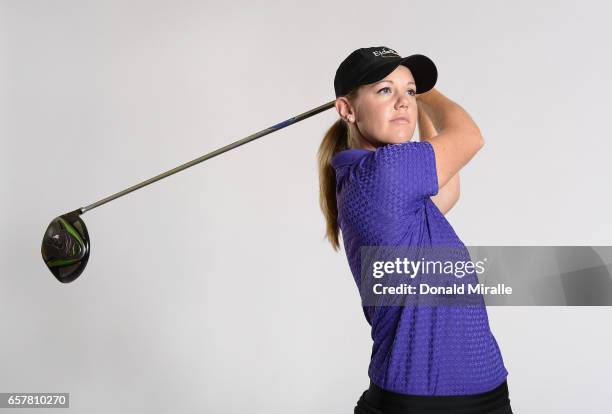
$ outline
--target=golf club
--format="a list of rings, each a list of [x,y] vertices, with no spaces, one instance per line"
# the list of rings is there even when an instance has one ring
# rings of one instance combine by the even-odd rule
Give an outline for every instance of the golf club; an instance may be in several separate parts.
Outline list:
[[[64,214],[53,219],[49,225],[43,237],[41,249],[41,254],[46,265],[55,277],[62,283],[68,283],[74,281],[83,271],[87,263],[91,249],[90,240],[86,225],[80,216],[84,213],[122,196],[218,155],[273,132],[317,114],[333,107],[336,101],[334,100],[234,142],[177,167],[103,199],[92,204]]]

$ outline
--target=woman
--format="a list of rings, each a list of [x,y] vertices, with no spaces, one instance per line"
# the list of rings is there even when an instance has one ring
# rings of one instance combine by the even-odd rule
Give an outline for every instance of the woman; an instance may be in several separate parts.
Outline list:
[[[327,132],[319,148],[320,202],[327,224],[326,235],[335,250],[339,249],[340,230],[350,268],[359,288],[361,271],[360,246],[428,246],[445,245],[465,247],[443,215],[456,203],[459,192],[459,172],[483,146],[483,139],[476,124],[462,108],[434,88],[437,78],[437,67],[427,56],[414,55],[403,58],[391,48],[380,46],[354,50],[339,66],[334,81],[336,96],[335,106],[340,116]],[[422,306],[362,306],[365,316],[372,329],[373,348],[368,372],[370,384],[357,403],[354,412],[364,414],[373,413],[396,414],[403,413],[512,414],[506,379],[508,375],[498,345],[489,327],[486,309],[483,302],[477,306],[426,307]],[[421,135],[420,141],[411,141],[418,117]]]

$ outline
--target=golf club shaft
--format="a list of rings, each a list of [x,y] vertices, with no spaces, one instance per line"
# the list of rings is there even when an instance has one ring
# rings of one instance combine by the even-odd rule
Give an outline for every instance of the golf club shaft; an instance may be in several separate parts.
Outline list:
[[[225,146],[170,170],[103,199],[85,207],[80,208],[81,214],[93,209],[106,203],[171,175],[225,152],[263,136],[305,119],[328,109],[334,106],[335,100],[334,100],[282,122],[239,140]]]

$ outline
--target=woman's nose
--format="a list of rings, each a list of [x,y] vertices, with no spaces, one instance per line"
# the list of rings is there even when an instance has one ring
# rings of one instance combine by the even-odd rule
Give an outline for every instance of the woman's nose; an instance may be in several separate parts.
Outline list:
[[[407,108],[409,107],[409,100],[407,97],[403,96],[402,96],[397,100],[396,104],[396,108],[398,109],[402,107]]]

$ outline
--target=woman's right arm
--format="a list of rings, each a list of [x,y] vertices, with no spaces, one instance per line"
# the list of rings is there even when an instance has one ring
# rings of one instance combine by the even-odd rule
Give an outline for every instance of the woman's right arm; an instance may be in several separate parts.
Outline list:
[[[433,123],[439,134],[427,140],[432,145],[435,155],[438,184],[439,188],[443,187],[456,173],[468,163],[484,144],[484,140],[478,127],[467,112],[459,105],[434,88],[425,93],[417,95],[417,99]]]

